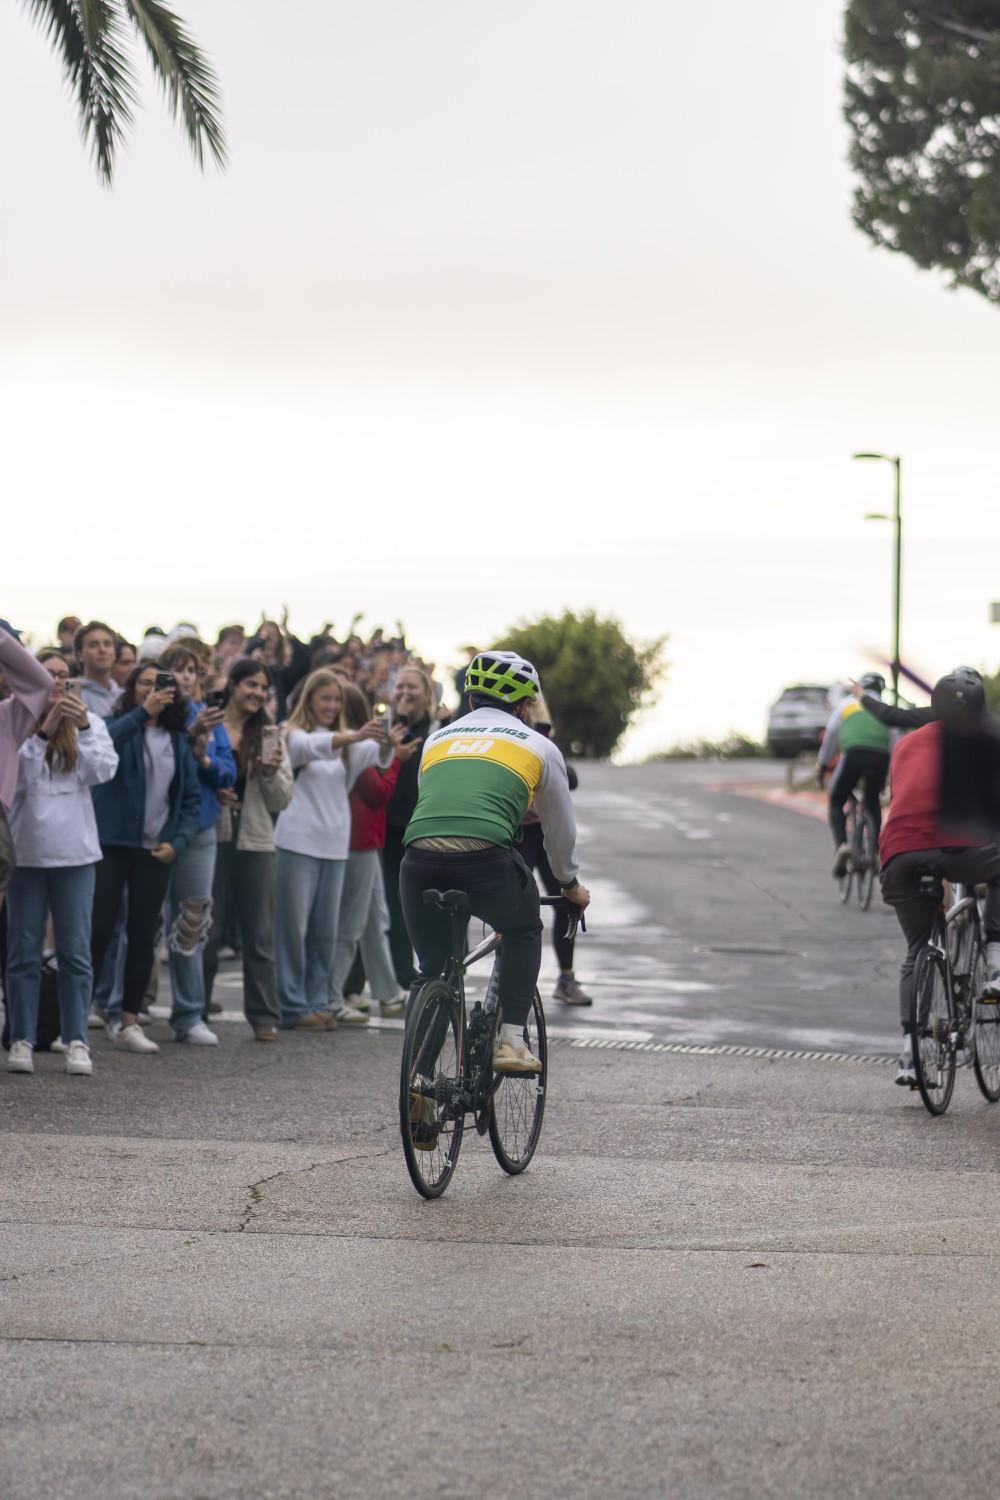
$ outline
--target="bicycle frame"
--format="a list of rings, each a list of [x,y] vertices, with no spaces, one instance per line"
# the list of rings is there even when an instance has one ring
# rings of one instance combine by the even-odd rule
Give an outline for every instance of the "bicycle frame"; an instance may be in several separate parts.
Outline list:
[[[499,1005],[498,974],[495,967],[483,1003],[483,1015],[488,1021],[482,1037],[471,1035],[465,989],[465,973],[473,965],[489,955],[498,953],[502,944],[502,934],[494,931],[469,951],[465,952],[465,938],[469,920],[468,908],[449,909],[450,929],[450,950],[442,978],[457,1000],[460,1010],[460,1052],[453,1096],[448,1102],[449,1109],[473,1114],[478,1134],[486,1131],[490,1103],[502,1080],[502,1075],[494,1075],[488,1058],[480,1055],[480,1043],[487,1044],[492,1034],[492,1017]],[[565,905],[571,930],[575,933],[577,924],[586,931],[582,910],[578,916],[564,896],[540,897],[540,905]]]

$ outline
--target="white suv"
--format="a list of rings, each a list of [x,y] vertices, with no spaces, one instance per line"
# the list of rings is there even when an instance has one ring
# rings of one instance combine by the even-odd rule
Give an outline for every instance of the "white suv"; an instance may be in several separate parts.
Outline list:
[[[770,753],[781,758],[790,758],[804,751],[814,751],[819,747],[831,711],[828,696],[828,685],[801,684],[786,687],[768,712],[767,743]]]

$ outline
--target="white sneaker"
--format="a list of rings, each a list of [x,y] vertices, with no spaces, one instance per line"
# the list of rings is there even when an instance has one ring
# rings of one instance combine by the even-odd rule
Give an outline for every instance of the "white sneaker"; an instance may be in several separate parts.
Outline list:
[[[208,1046],[217,1045],[219,1040],[217,1034],[210,1029],[204,1021],[199,1020],[194,1023],[186,1033],[176,1035],[175,1040],[179,1042],[196,1045]]]
[[[912,1052],[912,1037],[907,1033],[903,1039],[902,1049],[897,1064],[894,1082],[901,1086],[916,1087],[917,1081],[915,1067]]]
[[[89,1047],[85,1043],[74,1041],[69,1044],[66,1056],[65,1071],[68,1075],[85,1076],[91,1076],[93,1072],[93,1065],[91,1060]]]
[[[34,1070],[33,1063],[33,1049],[30,1043],[23,1040],[16,1040],[11,1043],[7,1063],[7,1072],[14,1073],[32,1074]]]
[[[850,864],[851,852],[848,843],[841,843],[836,850],[832,873],[835,878],[839,879],[845,875]]]
[[[365,1012],[350,1005],[345,1004],[333,1009],[332,1013],[339,1025],[362,1025],[369,1023],[369,1015]]]
[[[995,1000],[1000,998],[1000,968],[991,968],[988,973],[982,996],[983,1000]]]
[[[69,1047],[64,1043],[60,1037],[54,1040],[50,1045],[49,1051],[56,1053],[64,1054],[69,1051]]]
[[[349,994],[344,997],[344,1004],[348,1007],[362,1012],[366,1014],[370,1014],[371,1002],[367,996],[355,994]]]
[[[88,1015],[87,1024],[89,1029],[98,1029],[107,1027],[107,1022],[105,1016],[95,1009],[91,1009]]]
[[[133,1023],[126,1026],[119,1024],[112,1034],[114,1045],[123,1049],[138,1053],[155,1053],[159,1051],[158,1045],[146,1037],[137,1024]]]

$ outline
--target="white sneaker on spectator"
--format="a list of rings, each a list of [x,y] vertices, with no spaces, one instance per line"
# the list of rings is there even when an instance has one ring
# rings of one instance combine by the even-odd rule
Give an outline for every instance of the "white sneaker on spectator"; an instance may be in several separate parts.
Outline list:
[[[133,1022],[126,1026],[119,1023],[111,1035],[115,1046],[127,1050],[139,1053],[155,1053],[159,1051],[158,1045],[144,1035],[139,1026]]]
[[[346,1003],[338,1007],[333,1008],[332,1013],[339,1025],[358,1025],[367,1024],[369,1020],[369,1014]]]
[[[138,1024],[147,1027],[152,1024],[152,1017],[147,1011],[141,1011],[138,1016]]]
[[[366,1014],[370,1014],[370,1001],[368,997],[358,994],[349,994],[344,997],[344,1004],[348,1007],[358,1010]]]
[[[34,1070],[33,1063],[33,1049],[30,1043],[23,1040],[16,1040],[11,1043],[7,1063],[7,1071],[13,1073],[33,1074]]]
[[[379,1002],[380,1017],[385,1018],[401,1018],[406,1014],[407,996],[402,996],[395,1000],[383,1000]]]
[[[179,1034],[174,1037],[177,1042],[206,1046],[217,1045],[219,1040],[217,1034],[212,1031],[204,1021],[199,1020],[194,1023],[187,1032]]]
[[[89,1029],[97,1029],[107,1026],[107,1021],[105,1016],[94,1007],[89,1011],[87,1023]]]
[[[60,1036],[52,1042],[49,1049],[52,1052],[64,1054],[69,1051],[69,1047],[62,1040]]]
[[[89,1046],[79,1041],[74,1041],[69,1044],[65,1064],[65,1072],[70,1075],[83,1076],[91,1076],[93,1072],[93,1065],[91,1060]]]

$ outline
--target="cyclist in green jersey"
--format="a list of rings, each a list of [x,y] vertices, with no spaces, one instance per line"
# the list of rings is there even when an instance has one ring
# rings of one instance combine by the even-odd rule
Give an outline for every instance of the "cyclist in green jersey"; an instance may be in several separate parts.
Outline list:
[[[829,721],[818,759],[818,768],[821,776],[839,753],[839,759],[829,786],[828,816],[836,850],[832,874],[837,878],[845,873],[850,857],[847,840],[845,807],[857,784],[863,779],[865,784],[864,803],[874,821],[876,836],[881,827],[881,794],[887,780],[890,754],[890,733],[887,727],[852,697],[839,705]],[[873,672],[862,677],[859,684],[866,694],[880,696],[885,688],[885,679]]]
[[[534,665],[511,651],[489,651],[478,654],[467,669],[465,686],[473,711],[428,737],[422,753],[418,800],[404,836],[405,852],[400,875],[400,893],[407,928],[420,962],[421,980],[441,973],[450,948],[448,915],[422,902],[424,890],[458,888],[468,893],[472,913],[503,934],[498,988],[502,1015],[493,1062],[497,1072],[534,1073],[541,1067],[527,1044],[525,1031],[541,964],[542,938],[538,890],[531,872],[513,847],[532,797],[542,825],[546,853],[565,897],[583,909],[591,897],[579,879],[575,848],[576,828],[565,763],[559,748],[524,722],[527,709],[541,691]]]

